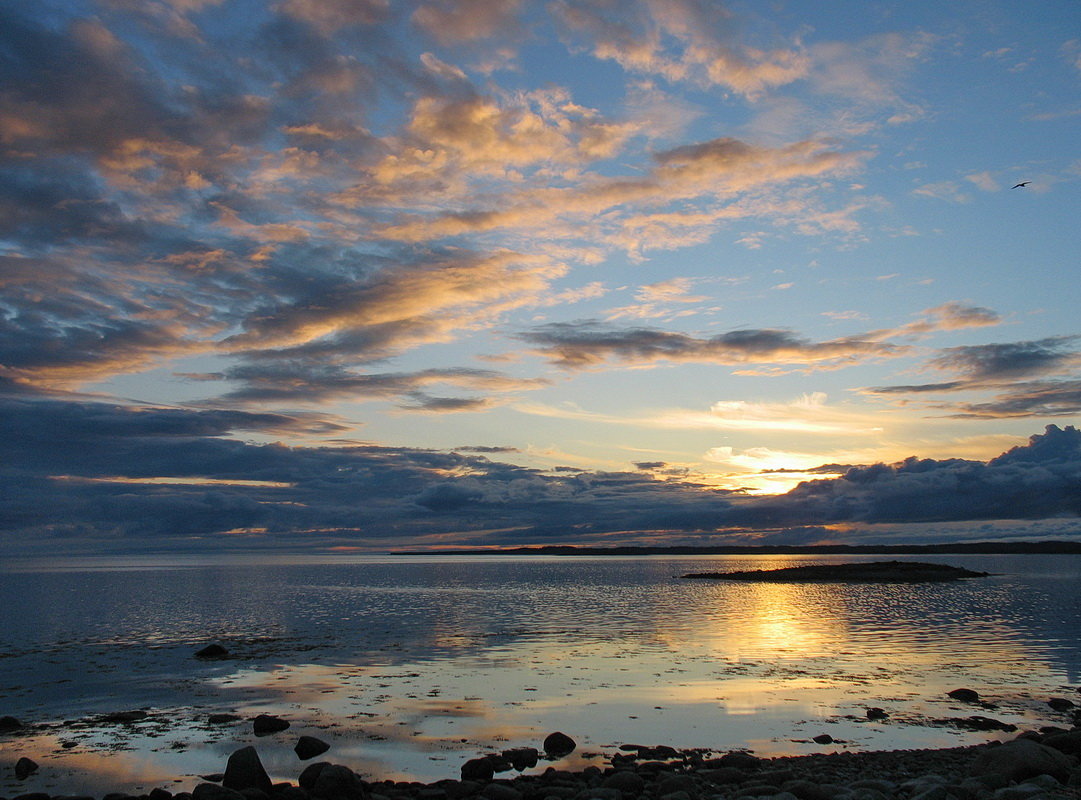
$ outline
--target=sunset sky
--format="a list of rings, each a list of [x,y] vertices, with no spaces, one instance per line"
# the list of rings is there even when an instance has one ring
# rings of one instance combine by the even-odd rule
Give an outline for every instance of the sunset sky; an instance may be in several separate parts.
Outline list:
[[[44,0],[0,3],[0,492],[0,552],[211,548],[374,548],[453,545],[888,541],[1081,536],[1081,395],[1079,248],[1081,234],[1081,5],[1074,0],[916,2],[708,2],[704,0],[431,0]]]

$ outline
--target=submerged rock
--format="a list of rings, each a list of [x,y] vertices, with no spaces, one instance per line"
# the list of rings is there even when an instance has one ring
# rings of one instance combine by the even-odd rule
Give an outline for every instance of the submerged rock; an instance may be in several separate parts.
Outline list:
[[[196,658],[205,659],[214,659],[223,658],[229,656],[229,651],[219,644],[214,643],[206,646],[198,651],[194,654]]]
[[[888,718],[889,714],[884,709],[876,707],[868,707],[866,710],[866,718],[869,720],[883,720]]]
[[[966,688],[960,688],[948,692],[947,695],[953,699],[961,702],[972,703],[977,703],[980,699],[978,692],[974,690]]]
[[[0,716],[0,732],[8,732],[18,730],[23,727],[22,723],[16,718],[12,716]]]
[[[947,565],[919,562],[897,561],[874,562],[800,566],[779,569],[724,572],[692,573],[684,574],[682,578],[751,581],[806,582],[872,582],[893,583],[953,581],[964,578],[985,577],[990,574]]]
[[[1052,698],[1047,701],[1047,705],[1055,711],[1067,711],[1074,708],[1075,704],[1067,698]]]

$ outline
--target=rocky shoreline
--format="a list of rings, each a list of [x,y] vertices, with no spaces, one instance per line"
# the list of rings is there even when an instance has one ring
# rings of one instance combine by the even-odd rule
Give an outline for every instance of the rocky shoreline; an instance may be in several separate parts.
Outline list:
[[[575,751],[575,740],[559,732],[548,735],[540,749],[524,747],[487,754],[464,762],[459,776],[428,783],[366,780],[345,765],[322,761],[306,766],[294,782],[272,782],[253,745],[234,750],[221,774],[207,775],[189,792],[172,793],[159,787],[143,795],[108,793],[101,800],[636,800],[741,800],[760,797],[772,800],[1052,800],[1081,797],[1081,728],[1045,728],[987,744],[943,749],[831,753],[763,758],[738,750],[720,754],[708,750],[627,744],[605,757],[605,766],[590,766],[576,772],[551,767],[527,774],[543,760],[557,760]],[[313,737],[300,737],[295,751],[303,761],[325,753],[329,747]],[[15,795],[9,800],[92,800],[89,796],[51,795],[41,791]],[[32,776],[39,767],[25,756],[14,767],[20,780]]]

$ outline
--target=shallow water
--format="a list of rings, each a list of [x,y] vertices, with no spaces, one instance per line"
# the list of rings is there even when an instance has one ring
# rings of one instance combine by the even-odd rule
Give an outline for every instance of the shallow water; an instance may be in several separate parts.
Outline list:
[[[881,559],[850,557],[717,557],[575,558],[334,556],[210,559],[98,559],[10,562],[0,568],[0,712],[39,726],[32,735],[0,735],[0,794],[192,787],[200,773],[220,772],[229,751],[254,742],[274,778],[294,779],[302,766],[290,748],[303,732],[331,743],[327,758],[374,776],[433,780],[457,775],[460,763],[483,752],[538,743],[551,731],[562,730],[580,742],[571,764],[624,742],[722,750],[747,747],[762,755],[969,744],[1003,735],[962,731],[932,721],[981,714],[1025,727],[1066,721],[1045,704],[1051,695],[1075,698],[1081,659],[1081,558],[1070,556],[949,556],[927,559],[996,573],[993,577],[945,584],[754,584],[680,580],[685,572],[781,567],[798,564]],[[289,732],[256,739],[249,718],[265,711],[291,720]],[[977,689],[996,709],[960,705],[944,695],[960,685]],[[135,724],[93,723],[93,715],[144,708],[151,717]],[[24,754],[43,767],[26,782],[13,781],[10,766]],[[212,663],[191,656],[210,641],[221,641],[234,656]],[[208,725],[207,715],[226,711],[246,718],[230,725]],[[866,721],[867,707],[886,708],[888,721]],[[822,732],[841,742],[824,748],[808,740]]]

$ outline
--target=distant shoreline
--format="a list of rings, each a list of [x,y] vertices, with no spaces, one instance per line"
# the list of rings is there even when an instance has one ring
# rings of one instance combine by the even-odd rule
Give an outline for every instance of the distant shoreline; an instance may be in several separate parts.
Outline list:
[[[1081,554],[1081,542],[1048,540],[1036,542],[985,542],[889,545],[825,545],[697,546],[635,546],[589,547],[566,545],[529,546],[510,548],[488,548],[392,551],[390,555],[398,556],[465,555],[606,556],[669,555],[895,555],[949,554],[960,555]]]

